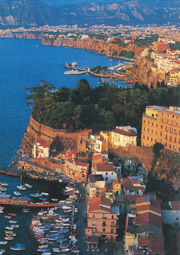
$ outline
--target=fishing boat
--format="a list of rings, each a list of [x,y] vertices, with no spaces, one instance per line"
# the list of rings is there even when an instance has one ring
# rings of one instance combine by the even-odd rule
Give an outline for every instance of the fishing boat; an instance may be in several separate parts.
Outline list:
[[[1,181],[0,185],[4,186],[8,186],[8,183],[2,182]]]
[[[9,230],[13,230],[13,226],[6,226],[5,229]]]
[[[14,194],[17,196],[21,196],[21,193],[17,191],[14,191]]]
[[[18,223],[16,222],[18,221],[14,221],[10,220],[9,223],[14,224]]]
[[[49,194],[50,193],[41,192],[41,195],[48,196]]]

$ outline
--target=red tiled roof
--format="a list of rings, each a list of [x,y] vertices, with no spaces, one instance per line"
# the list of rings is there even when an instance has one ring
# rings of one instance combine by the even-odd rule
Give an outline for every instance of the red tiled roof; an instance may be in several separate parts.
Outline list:
[[[148,237],[146,238],[138,238],[138,246],[148,246],[148,248],[152,251],[152,255],[153,253],[155,254],[164,255],[164,241],[162,235],[154,234],[148,234]]]
[[[112,130],[112,132],[120,134],[126,136],[137,136],[137,134],[136,133],[131,131],[126,131],[121,129],[115,128],[117,129]]]
[[[87,129],[89,130],[83,130],[79,132],[80,134],[87,133],[92,133],[92,129]]]
[[[113,172],[114,170],[114,165],[112,164],[106,164],[102,163],[104,164],[97,164],[96,166],[96,170],[100,172],[109,172],[107,171]]]
[[[92,159],[93,160],[98,159],[102,159],[102,154],[93,154]]]
[[[150,212],[147,212],[142,214],[135,216],[137,217],[133,219],[133,222],[138,225],[148,225],[150,224],[156,226],[160,228],[162,228],[162,223],[161,216],[156,215]]]
[[[145,211],[151,211],[155,213],[161,214],[161,207],[156,207],[151,205],[147,205],[137,206],[136,204],[136,209],[137,213],[139,213]]]
[[[42,147],[46,148],[50,147],[51,143],[52,142],[48,142],[42,139],[38,139],[37,142],[38,143],[39,143],[41,147],[42,145]]]
[[[117,179],[113,182],[116,184],[120,184],[120,183],[119,179]]]
[[[178,68],[172,68],[170,71],[171,73],[178,72],[180,71]]]
[[[89,165],[90,164],[79,161],[75,161],[76,163],[76,165],[81,166],[83,166],[88,167]]]
[[[111,202],[111,200],[106,198],[104,198],[100,196],[98,197],[97,197],[90,199],[89,206],[89,212],[95,211],[98,210],[104,210],[110,212]]]

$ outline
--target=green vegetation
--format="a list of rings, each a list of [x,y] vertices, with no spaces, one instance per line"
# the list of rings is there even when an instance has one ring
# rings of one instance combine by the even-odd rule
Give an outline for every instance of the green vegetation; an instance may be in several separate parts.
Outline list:
[[[147,86],[135,85],[134,89],[128,89],[118,88],[117,86],[109,85],[104,85],[92,88],[86,79],[80,79],[75,89],[73,89],[62,87],[57,90],[50,84],[43,81],[40,82],[40,86],[25,89],[29,92],[27,99],[27,106],[32,107],[32,117],[40,123],[44,124],[53,128],[62,128],[65,126],[68,131],[74,131],[80,129],[92,128],[93,131],[106,130],[112,130],[117,125],[130,125],[137,128],[139,137],[140,137],[142,115],[147,105],[162,105],[166,106],[179,104],[180,92],[180,86],[168,89],[162,88],[148,88]]]
[[[132,51],[124,51],[124,50],[120,52],[119,55],[121,57],[129,58],[133,58],[135,53]]]
[[[158,158],[160,155],[160,150],[164,149],[164,145],[160,143],[155,143],[153,146],[153,152],[156,158]]]
[[[56,136],[52,142],[50,146],[50,154],[55,153],[60,153],[64,148],[62,143],[60,137]]]
[[[97,74],[98,74],[102,71],[107,71],[107,67],[106,66],[104,67],[98,65],[98,66],[91,68],[91,71]]]
[[[170,43],[169,45],[171,50],[180,50],[180,42],[176,41],[178,42],[175,42],[175,44]]]
[[[138,39],[134,40],[134,44],[136,44],[138,46],[142,46],[149,45],[156,41],[158,41],[158,39],[159,35],[157,34],[153,35],[151,37],[147,37],[144,39]]]

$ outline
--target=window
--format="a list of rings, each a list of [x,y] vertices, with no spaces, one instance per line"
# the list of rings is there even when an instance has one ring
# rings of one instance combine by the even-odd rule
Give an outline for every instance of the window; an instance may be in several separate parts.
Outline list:
[[[102,225],[104,228],[106,226],[106,222],[103,222]]]
[[[162,136],[162,132],[160,132],[160,136]]]
[[[175,136],[174,141],[176,144],[176,138]]]
[[[103,219],[106,219],[106,214],[103,214]]]
[[[167,141],[168,136],[166,134],[165,138]]]
[[[96,228],[93,228],[92,231],[93,233],[96,232]]]
[[[163,125],[161,125],[161,129],[163,129]]]
[[[145,128],[144,126],[144,130],[145,132]]]
[[[103,228],[103,232],[106,232],[106,230],[107,229]]]
[[[152,114],[152,117],[154,117],[154,114]]]
[[[96,221],[93,220],[92,225],[92,226],[96,226]]]
[[[95,215],[93,215],[93,218],[95,218]]]
[[[169,141],[172,141],[172,136],[170,136]]]
[[[173,148],[175,151],[177,147],[174,145]]]
[[[112,219],[114,219],[114,215],[112,215]]]
[[[147,140],[149,140],[149,136],[147,136]]]
[[[171,148],[171,144],[169,144],[169,148]]]
[[[111,233],[114,233],[113,229],[111,229]]]

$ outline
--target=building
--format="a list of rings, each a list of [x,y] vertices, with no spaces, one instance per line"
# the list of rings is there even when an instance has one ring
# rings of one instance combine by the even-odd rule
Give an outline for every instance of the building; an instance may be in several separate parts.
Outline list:
[[[41,139],[39,139],[38,141],[37,139],[37,143],[36,141],[32,150],[32,154],[34,158],[48,158],[50,155],[50,145],[52,144]]]
[[[127,146],[127,144],[135,145],[136,147],[137,143],[137,134],[136,129],[129,126],[125,127],[116,127],[111,133],[111,142],[112,146],[117,146],[115,147],[123,146],[123,147]]]
[[[123,195],[140,196],[142,196],[144,193],[146,186],[147,185],[141,184],[139,180],[131,177],[127,177],[129,178],[122,178],[121,181]]]
[[[174,68],[170,70],[169,79],[169,81],[167,85],[172,86],[176,86],[180,84],[180,69],[176,68]]]
[[[100,163],[93,166],[92,171],[93,174],[98,174],[102,175],[106,183],[106,184],[110,184],[111,183],[115,180],[117,179],[117,173],[115,172],[115,168],[112,162],[102,162],[104,163]]]
[[[169,108],[153,105],[155,106],[147,106],[142,118],[142,127],[141,142],[141,146],[151,147],[156,143],[158,142],[164,145],[164,148],[167,149],[180,153],[180,108],[171,106]]]
[[[90,135],[90,137],[89,148],[93,151],[99,153],[107,153],[108,151],[108,143],[107,139],[106,141],[104,137],[98,134],[99,135]]]
[[[180,224],[180,201],[170,201],[167,206],[165,206],[162,210],[162,219],[163,223],[171,225],[176,228],[179,228]]]
[[[118,212],[116,211],[116,207],[115,207],[111,204],[111,200],[100,196],[99,197],[93,198],[89,201],[89,204],[87,210],[87,221],[86,234],[86,238],[90,236],[96,236],[102,238],[107,239],[110,241],[116,241],[118,222]]]
[[[77,139],[77,152],[86,152],[86,149],[87,151],[90,136],[92,133],[92,129],[88,129],[90,130],[84,130],[79,132]]]
[[[85,163],[75,159],[68,159],[70,160],[66,160],[64,166],[64,173],[71,178],[78,181],[79,182],[86,182],[89,170],[89,164],[87,163]]]
[[[126,218],[124,245],[126,254],[130,254],[134,255],[139,254],[155,254],[164,255],[164,243],[162,227],[161,208],[161,200],[152,195],[146,195],[135,199],[137,200],[132,209],[129,212]]]
[[[89,195],[89,199],[96,197],[102,195],[100,196],[104,195],[106,190],[105,183],[104,179],[102,175],[90,175],[88,179],[87,190],[87,191]]]

